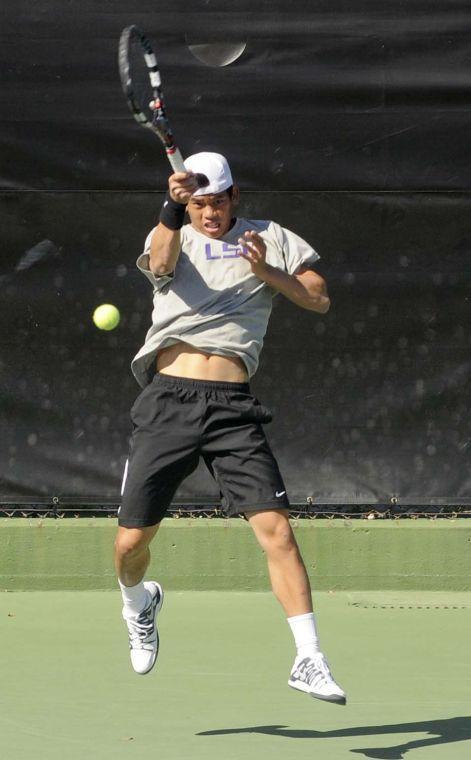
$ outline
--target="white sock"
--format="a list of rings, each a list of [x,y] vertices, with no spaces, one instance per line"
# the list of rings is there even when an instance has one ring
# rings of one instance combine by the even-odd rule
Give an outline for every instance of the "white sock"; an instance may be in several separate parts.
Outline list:
[[[146,606],[148,602],[148,593],[142,581],[135,585],[130,587],[123,585],[118,578],[118,582],[120,587],[126,615],[133,616],[137,616]]]
[[[308,613],[287,618],[288,625],[289,624],[294,637],[298,655],[302,657],[311,656],[319,651],[319,645],[315,621],[314,613]]]

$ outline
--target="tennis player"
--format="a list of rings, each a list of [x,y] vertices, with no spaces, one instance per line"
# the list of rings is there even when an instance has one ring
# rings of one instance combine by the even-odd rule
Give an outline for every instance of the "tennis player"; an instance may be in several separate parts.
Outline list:
[[[130,411],[133,424],[130,454],[125,470],[115,550],[115,563],[123,600],[123,616],[128,628],[132,667],[139,674],[148,673],[155,664],[160,644],[155,620],[164,600],[160,583],[144,579],[150,557],[149,547],[180,483],[196,468],[201,456],[220,489],[223,506],[229,516],[245,515],[266,555],[272,588],[285,612],[294,637],[297,652],[288,683],[292,687],[324,700],[345,704],[346,694],[335,682],[319,645],[308,576],[289,522],[289,500],[280,471],[262,427],[273,419],[270,411],[251,393],[249,381],[256,372],[274,296],[281,293],[303,309],[324,314],[330,307],[324,279],[311,268],[320,256],[303,239],[272,221],[248,220],[234,216],[240,196],[226,159],[217,153],[198,153],[185,160],[186,172],[172,174],[158,224],[150,233],[136,265],[154,287],[152,322],[143,346],[132,362],[132,371],[143,389]],[[194,175],[205,174],[210,184],[199,189]],[[186,211],[190,224],[183,224]]]

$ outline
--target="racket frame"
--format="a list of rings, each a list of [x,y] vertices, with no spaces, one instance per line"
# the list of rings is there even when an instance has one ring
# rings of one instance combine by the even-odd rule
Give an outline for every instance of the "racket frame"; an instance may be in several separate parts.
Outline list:
[[[136,25],[131,25],[123,29],[120,37],[118,59],[122,88],[132,114],[137,122],[142,126],[152,130],[159,138],[164,146],[170,164],[175,172],[186,172],[181,152],[177,146],[167,117],[160,73],[156,56],[149,40]],[[133,38],[139,42],[147,68],[152,95],[149,105],[153,112],[151,120],[142,109],[135,94],[131,75],[128,51]]]

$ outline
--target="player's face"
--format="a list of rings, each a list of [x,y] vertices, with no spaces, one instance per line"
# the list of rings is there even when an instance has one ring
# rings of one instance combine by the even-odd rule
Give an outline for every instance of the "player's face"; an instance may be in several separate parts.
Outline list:
[[[238,192],[234,186],[232,198],[227,191],[221,193],[208,195],[202,195],[190,198],[187,208],[191,223],[194,228],[203,234],[211,238],[216,239],[225,235],[231,227],[233,215],[233,211],[238,201]]]

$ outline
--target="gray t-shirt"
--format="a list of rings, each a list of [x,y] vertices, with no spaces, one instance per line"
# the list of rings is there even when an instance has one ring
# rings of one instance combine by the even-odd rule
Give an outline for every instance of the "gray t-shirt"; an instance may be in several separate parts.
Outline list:
[[[272,221],[238,219],[225,236],[212,240],[188,224],[181,229],[181,249],[174,272],[168,275],[156,276],[149,269],[150,242],[154,229],[148,235],[143,252],[137,261],[137,267],[150,281],[154,288],[152,322],[143,346],[134,358],[131,365],[134,376],[143,388],[148,384],[155,372],[157,351],[181,340],[210,354],[241,357],[251,378],[256,372],[272,306],[272,298],[278,293],[252,272],[249,262],[240,256],[241,247],[237,240],[246,231],[255,229],[267,245],[266,263],[294,275],[302,264],[313,264],[319,257],[312,247],[300,237]]]

